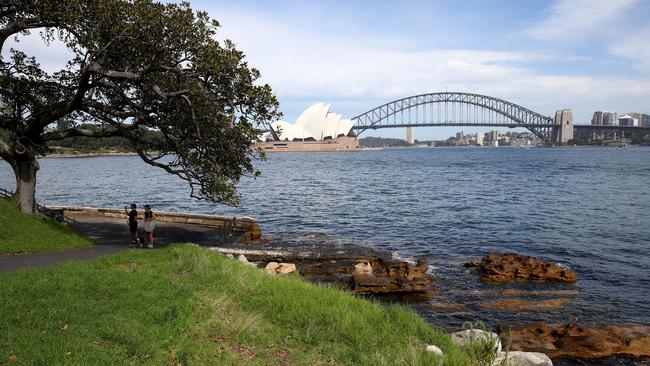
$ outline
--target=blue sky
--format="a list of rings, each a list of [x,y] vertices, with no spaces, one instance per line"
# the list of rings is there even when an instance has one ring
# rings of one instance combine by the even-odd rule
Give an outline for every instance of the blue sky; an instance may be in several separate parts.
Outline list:
[[[276,93],[287,121],[293,122],[301,112],[313,103],[323,101],[331,104],[331,109],[349,118],[389,101],[414,94],[447,90],[474,92],[506,99],[546,115],[552,116],[557,108],[572,108],[577,123],[588,123],[595,109],[622,112],[650,112],[650,0],[404,1],[203,1],[190,1],[195,10],[205,10],[221,23],[218,39],[232,39],[246,55],[250,64],[262,72],[262,82],[269,83]],[[66,53],[45,50],[40,40],[25,40],[25,46],[45,64],[54,63]],[[460,128],[423,128],[416,130],[416,139],[444,139]],[[373,135],[405,138],[404,129],[374,130]],[[484,129],[464,128],[465,132],[488,131]]]

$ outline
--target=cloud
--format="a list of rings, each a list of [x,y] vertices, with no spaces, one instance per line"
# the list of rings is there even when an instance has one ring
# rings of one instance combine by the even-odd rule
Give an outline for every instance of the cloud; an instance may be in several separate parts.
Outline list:
[[[558,0],[550,8],[547,17],[526,31],[530,37],[539,40],[565,43],[579,41],[584,39],[606,35],[617,29],[616,25],[626,20],[620,18],[640,2],[637,0]]]
[[[360,33],[350,37],[347,33],[320,32],[314,27],[307,29],[271,17],[257,16],[253,13],[222,12],[220,20],[223,26],[219,37],[233,39],[247,55],[251,65],[261,69],[264,81],[269,83],[277,93],[287,120],[291,120],[312,103],[322,101],[331,102],[333,109],[351,117],[390,100],[421,93],[449,90],[475,92],[507,99],[547,115],[552,115],[556,109],[567,107],[574,109],[577,120],[587,122],[595,109],[625,110],[631,111],[645,105],[650,96],[650,79],[609,76],[583,76],[543,73],[530,66],[533,61],[553,62],[567,59],[561,53],[554,51],[545,52],[501,51],[462,49],[435,49],[411,50],[412,41]],[[620,52],[625,52],[625,45],[621,44]],[[574,58],[575,63],[585,58]]]

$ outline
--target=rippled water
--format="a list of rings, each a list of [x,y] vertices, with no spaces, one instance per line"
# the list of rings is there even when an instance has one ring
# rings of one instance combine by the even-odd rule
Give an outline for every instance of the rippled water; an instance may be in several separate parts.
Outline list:
[[[143,163],[136,157],[115,157],[72,159],[54,158],[41,160],[37,197],[42,203],[118,207],[131,202],[150,203],[157,209],[258,216],[265,233],[278,234],[288,238],[316,233],[343,243],[355,243],[392,251],[403,257],[427,257],[438,279],[439,301],[465,304],[464,310],[440,311],[430,301],[414,305],[425,317],[453,328],[467,320],[482,319],[492,325],[500,322],[541,320],[562,322],[577,320],[586,323],[632,322],[650,324],[650,149],[634,148],[625,149],[593,148],[486,149],[476,148],[443,149],[438,148],[345,153],[290,153],[270,155],[268,161],[257,163],[263,174],[258,180],[245,179],[240,185],[244,198],[240,208],[230,208],[189,199],[185,183]],[[565,296],[570,302],[557,310],[510,312],[484,309],[480,302],[493,300],[499,285],[482,284],[474,273],[465,270],[462,265],[465,260],[478,258],[491,251],[511,251],[540,257],[575,269],[579,279],[576,285],[515,284],[508,287],[520,289],[576,290],[578,294]],[[0,163],[0,186],[13,187],[14,179],[8,164]]]

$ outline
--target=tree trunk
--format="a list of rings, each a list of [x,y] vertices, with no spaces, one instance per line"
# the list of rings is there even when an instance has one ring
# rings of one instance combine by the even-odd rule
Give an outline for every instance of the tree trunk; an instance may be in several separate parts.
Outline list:
[[[36,174],[39,169],[39,165],[36,159],[22,159],[15,161],[15,166],[13,163],[12,165],[16,178],[16,190],[15,197],[19,209],[24,213],[31,214],[35,214],[35,198],[36,178]]]

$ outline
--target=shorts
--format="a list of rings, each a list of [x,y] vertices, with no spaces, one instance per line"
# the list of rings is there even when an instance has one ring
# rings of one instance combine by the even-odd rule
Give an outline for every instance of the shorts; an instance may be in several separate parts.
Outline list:
[[[153,221],[145,221],[145,232],[153,232],[155,228],[155,225]]]
[[[133,234],[137,233],[138,225],[138,223],[136,222],[134,223],[129,223],[129,225],[130,233]]]

